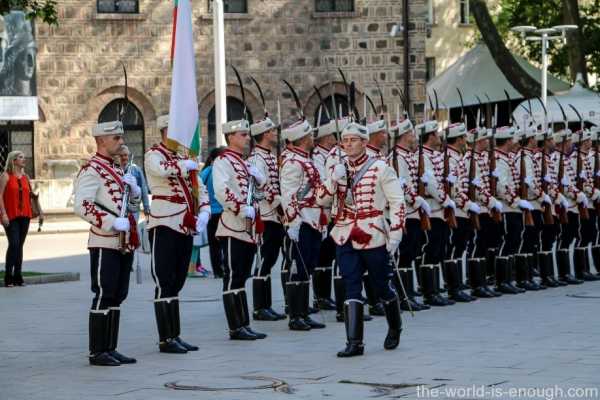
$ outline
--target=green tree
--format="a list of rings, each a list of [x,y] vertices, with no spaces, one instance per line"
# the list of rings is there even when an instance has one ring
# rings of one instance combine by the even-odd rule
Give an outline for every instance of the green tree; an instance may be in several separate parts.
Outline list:
[[[0,0],[0,16],[8,13],[12,10],[21,10],[25,12],[28,18],[33,19],[38,19],[50,25],[57,25],[58,20],[57,11],[57,4],[56,0]]]
[[[585,82],[587,82],[587,72],[600,75],[600,0],[593,0],[579,3],[575,0],[500,0],[500,13],[494,17],[496,27],[504,41],[509,43],[509,46],[530,60],[539,64],[541,60],[541,44],[537,42],[524,41],[509,31],[511,27],[519,25],[532,25],[538,27],[548,27],[565,24],[578,24],[580,29],[568,35],[566,45],[553,42],[549,47],[548,52],[550,56],[549,71],[565,79],[573,81],[577,73],[582,73]]]

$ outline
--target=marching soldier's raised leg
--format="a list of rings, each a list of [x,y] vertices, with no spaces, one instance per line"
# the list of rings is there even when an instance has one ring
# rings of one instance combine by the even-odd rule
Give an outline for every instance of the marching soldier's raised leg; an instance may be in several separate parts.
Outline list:
[[[195,161],[182,156],[167,146],[169,115],[158,117],[157,125],[161,131],[161,144],[152,147],[145,155],[145,168],[148,178],[149,187],[153,195],[148,226],[151,248],[151,270],[155,286],[154,306],[159,338],[159,348],[160,352],[181,354],[191,351],[197,351],[198,347],[190,344],[181,339],[179,300],[179,293],[184,286],[193,245],[193,234],[204,231],[210,218],[210,208],[207,192],[197,177],[198,165]],[[200,199],[193,199],[194,188],[197,184],[201,185],[199,189]]]
[[[136,363],[135,359],[125,356],[117,351],[120,320],[120,305],[127,298],[131,267],[133,260],[133,252],[139,245],[136,222],[131,213],[136,211],[141,199],[141,190],[131,174],[123,172],[114,162],[114,157],[120,153],[123,142],[123,127],[120,121],[99,124],[92,130],[97,146],[97,152],[80,170],[74,183],[74,212],[91,224],[88,243],[90,258],[91,285],[94,296],[89,316],[89,361],[91,365],[104,366],[113,366]]]

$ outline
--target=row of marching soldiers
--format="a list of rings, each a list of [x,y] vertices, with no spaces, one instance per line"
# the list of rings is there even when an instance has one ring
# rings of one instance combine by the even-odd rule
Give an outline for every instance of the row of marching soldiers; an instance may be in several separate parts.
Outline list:
[[[217,228],[224,257],[223,302],[231,340],[263,340],[267,335],[251,328],[246,283],[251,276],[254,320],[288,320],[289,329],[302,332],[326,327],[310,316],[320,310],[337,309],[337,320],[346,322],[347,344],[338,357],[363,354],[363,322],[371,317],[364,312],[364,288],[369,314],[386,316],[388,327],[384,348],[397,348],[402,330],[401,309],[416,311],[463,302],[599,279],[595,266],[600,265],[597,207],[600,200],[598,163],[598,130],[540,132],[530,128],[520,132],[509,126],[468,131],[463,123],[453,124],[440,133],[437,121],[427,121],[414,127],[408,118],[390,126],[382,119],[364,126],[349,118],[336,118],[314,130],[303,118],[282,130],[278,139],[278,126],[267,117],[251,126],[247,120],[230,121],[222,126],[228,148],[214,161],[212,178],[215,196],[224,209]],[[81,170],[75,182],[75,212],[91,224],[89,243],[93,299],[90,314],[90,363],[94,365],[117,365],[137,362],[117,351],[121,302],[127,297],[133,250],[139,245],[135,219],[122,208],[135,212],[141,196],[134,177],[113,163],[123,144],[123,127],[119,121],[97,125],[92,132],[99,150]],[[210,214],[206,190],[197,179],[198,163],[168,148],[168,115],[158,118],[163,141],[147,152],[144,165],[153,196],[148,225],[151,248],[151,272],[156,285],[154,306],[161,352],[182,354],[199,349],[181,339],[179,293],[183,287],[192,248],[192,236],[205,230]],[[282,250],[284,257],[281,276],[286,303],[285,314],[273,310],[271,272]],[[280,158],[276,157],[279,139],[287,144]],[[309,295],[311,278],[315,300],[311,308]],[[331,300],[332,279],[336,302]],[[386,143],[393,149],[385,154]]]

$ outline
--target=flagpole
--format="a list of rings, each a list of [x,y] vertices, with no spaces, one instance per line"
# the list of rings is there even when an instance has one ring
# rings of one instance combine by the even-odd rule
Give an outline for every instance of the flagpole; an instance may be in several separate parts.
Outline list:
[[[222,124],[227,122],[226,87],[225,45],[224,40],[224,23],[223,4],[222,0],[213,0],[213,15],[214,37],[214,48],[215,88],[215,105],[216,111],[215,116],[216,142],[218,146],[224,146],[225,142],[222,130]]]

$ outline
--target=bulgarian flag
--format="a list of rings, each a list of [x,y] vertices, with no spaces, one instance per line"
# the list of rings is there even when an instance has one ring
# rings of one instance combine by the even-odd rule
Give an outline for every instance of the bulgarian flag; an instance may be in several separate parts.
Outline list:
[[[191,156],[197,156],[200,152],[201,141],[200,136],[200,125],[196,87],[195,64],[195,56],[193,44],[192,13],[190,0],[174,0],[174,7],[171,56],[172,70],[172,82],[169,115],[168,138],[174,147],[181,146],[188,150]]]

